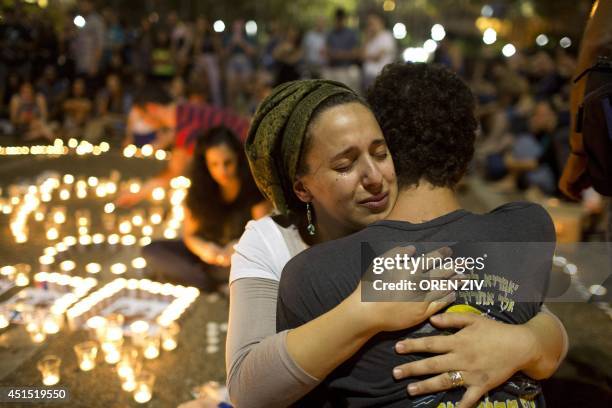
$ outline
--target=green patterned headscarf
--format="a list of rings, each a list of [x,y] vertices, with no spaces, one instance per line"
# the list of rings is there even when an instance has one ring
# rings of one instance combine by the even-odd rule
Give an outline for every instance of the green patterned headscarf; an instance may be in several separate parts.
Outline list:
[[[302,204],[293,193],[293,186],[308,126],[312,116],[318,106],[330,97],[341,94],[356,94],[352,90],[342,83],[326,80],[300,80],[282,84],[275,88],[272,92],[259,106],[251,124],[245,145],[246,153],[252,173],[257,185],[267,199],[271,201],[279,212],[285,215]]]

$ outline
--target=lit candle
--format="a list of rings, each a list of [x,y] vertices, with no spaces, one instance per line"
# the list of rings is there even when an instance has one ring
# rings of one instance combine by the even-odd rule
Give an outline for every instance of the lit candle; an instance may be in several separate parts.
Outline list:
[[[58,239],[59,235],[59,232],[57,228],[55,227],[51,227],[47,229],[46,236],[47,240],[52,241]]]
[[[130,182],[129,189],[130,193],[135,194],[137,194],[140,190],[140,184],[137,182],[132,182],[131,184]]]
[[[167,228],[164,230],[163,237],[169,240],[175,239],[178,235],[177,230],[171,228]]]
[[[105,185],[100,184],[100,185],[97,186],[95,191],[98,198],[102,198],[106,196],[107,192]]]
[[[174,350],[177,346],[176,336],[178,333],[178,326],[174,321],[170,326],[166,328],[162,328],[162,348],[167,351]],[[171,329],[169,328],[176,324],[176,332],[171,332]]]
[[[155,335],[149,335],[144,337],[144,343],[143,354],[146,359],[156,359],[159,355],[159,337]]]
[[[60,209],[56,209],[54,213],[53,214],[53,221],[58,224],[62,224],[65,223],[66,219],[65,213],[64,211]]]
[[[134,400],[139,403],[145,403],[149,401],[152,397],[154,381],[155,381],[155,377],[151,372],[142,371],[136,378],[136,388],[134,392]]]
[[[131,392],[135,390],[136,388],[135,376],[125,376],[123,380],[122,385],[122,389],[126,391]]]
[[[43,325],[43,331],[47,334],[55,334],[59,332],[63,321],[63,315],[53,313],[49,313],[45,318]]]
[[[106,341],[115,341],[123,339],[123,327],[124,319],[123,315],[119,314],[109,314],[106,319]]]
[[[138,257],[133,259],[131,264],[133,268],[138,269],[143,269],[145,268],[147,264],[145,259],[141,257]]]
[[[89,328],[94,330],[97,338],[101,343],[104,342],[106,335],[106,322],[107,322],[105,318],[101,316],[93,316],[87,320],[86,325]]]
[[[123,348],[121,355],[121,360],[117,366],[117,372],[120,378],[126,379],[131,377],[132,379],[140,372],[141,364],[138,358],[139,356],[138,349],[133,346],[127,346]]]
[[[92,176],[88,178],[87,183],[90,187],[94,187],[98,186],[99,182],[98,178]]]
[[[85,268],[85,269],[87,273],[96,274],[100,272],[101,270],[101,265],[97,263],[88,263]]]
[[[60,263],[60,269],[65,272],[69,272],[75,269],[76,265],[74,261],[70,260],[67,260]]]
[[[158,160],[165,160],[167,156],[166,152],[164,150],[158,149],[160,150],[156,150],[155,154],[155,158]]]
[[[153,234],[153,230],[152,226],[148,225],[144,225],[142,228],[142,235],[145,236],[150,236]]]
[[[15,284],[20,287],[23,287],[28,285],[29,284],[29,280],[28,276],[24,273],[22,272],[18,272],[15,279]]]
[[[102,344],[102,348],[104,352],[105,356],[105,361],[109,364],[115,364],[119,362],[121,358],[121,347],[123,343],[123,339],[111,341],[108,340],[108,329],[107,332],[107,340]]]
[[[134,235],[128,234],[126,235],[124,235],[121,239],[121,244],[125,246],[130,246],[135,244],[136,242],[136,238]]]
[[[124,148],[123,153],[124,157],[129,158],[133,157],[136,153],[137,152],[137,148],[135,145],[131,144]]]
[[[60,200],[65,201],[69,199],[70,199],[70,191],[67,189],[61,189],[59,193]]]
[[[132,229],[132,225],[130,221],[125,219],[119,222],[119,232],[122,234],[128,234],[130,233]]]
[[[118,275],[125,273],[127,269],[126,265],[122,263],[116,263],[110,266],[111,273]]]
[[[6,328],[9,324],[10,323],[5,314],[4,313],[0,313],[0,329]]]
[[[95,367],[96,363],[96,358],[98,350],[97,343],[94,341],[85,341],[87,342],[80,343],[74,346],[74,349],[77,356],[77,360],[79,367],[82,371],[90,371]]]
[[[149,144],[146,144],[141,147],[141,153],[144,157],[148,157],[152,155],[153,153],[153,146]]]
[[[156,187],[152,192],[152,196],[153,200],[158,201],[160,201],[164,199],[165,197],[165,191],[163,187]]]
[[[142,345],[144,342],[145,335],[149,330],[149,323],[142,320],[138,320],[133,322],[130,326],[130,331],[132,335],[132,342],[137,345]]]

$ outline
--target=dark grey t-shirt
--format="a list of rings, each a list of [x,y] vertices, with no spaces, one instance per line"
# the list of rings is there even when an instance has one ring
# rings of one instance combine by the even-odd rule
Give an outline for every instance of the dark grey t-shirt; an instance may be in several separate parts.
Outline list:
[[[459,210],[425,223],[419,224],[390,220],[380,221],[351,236],[312,247],[295,257],[285,266],[281,278],[277,308],[277,331],[298,327],[332,309],[355,290],[362,275],[362,243],[389,243],[388,249],[393,247],[392,242],[414,242],[418,252],[424,253],[434,249],[418,243],[454,243],[453,252],[460,252],[462,243],[476,242],[507,243],[543,242],[545,246],[527,245],[510,254],[498,253],[488,259],[489,283],[494,282],[492,290],[524,285],[523,290],[538,288],[538,298],[524,296],[509,307],[498,302],[499,296],[508,294],[502,290],[492,294],[493,304],[485,298],[459,296],[456,303],[469,304],[490,317],[504,322],[516,324],[525,323],[539,312],[550,271],[555,239],[554,227],[549,215],[541,206],[532,203],[518,202],[502,206],[487,214],[479,215]],[[392,376],[392,370],[395,366],[427,357],[427,354],[398,355],[394,349],[395,342],[404,338],[442,333],[426,322],[416,327],[401,331],[380,333],[372,338],[352,357],[330,374],[318,388],[299,402],[297,406],[319,406],[436,407],[442,402],[455,402],[460,400],[463,388],[420,397],[410,397],[407,393],[407,385],[422,378],[395,380]],[[523,405],[516,398],[497,388],[488,394],[489,401],[517,401],[519,407]],[[541,396],[528,405],[543,407],[545,402]]]

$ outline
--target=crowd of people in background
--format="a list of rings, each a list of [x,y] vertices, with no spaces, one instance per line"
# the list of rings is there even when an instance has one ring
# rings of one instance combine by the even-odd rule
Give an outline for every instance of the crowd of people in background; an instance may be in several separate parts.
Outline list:
[[[20,8],[5,9],[0,24],[2,60],[7,62],[0,71],[0,134],[12,134],[21,141],[72,137],[94,141],[113,139],[136,144],[152,143],[157,147],[171,147],[173,139],[166,130],[176,124],[161,107],[185,103],[210,105],[249,117],[275,85],[301,78],[324,78],[340,81],[363,93],[386,64],[402,59],[398,43],[389,29],[384,15],[374,12],[361,17],[358,27],[349,26],[350,16],[342,8],[327,18],[321,17],[308,27],[274,21],[260,27],[257,35],[247,31],[244,20],[235,20],[221,33],[215,31],[210,16],[201,15],[186,21],[175,12],[143,17],[138,26],[128,25],[110,8],[97,10],[91,0],[82,0],[76,12],[84,21],[65,17],[62,30],[52,26],[44,11],[26,13]],[[533,47],[519,51],[513,57],[493,56],[486,51],[466,53],[460,41],[449,34],[439,45],[430,60],[451,67],[469,82],[478,99],[480,127],[475,162],[470,171],[498,184],[495,188],[535,190],[546,195],[558,195],[557,182],[569,151],[569,88],[576,62],[575,49]]]

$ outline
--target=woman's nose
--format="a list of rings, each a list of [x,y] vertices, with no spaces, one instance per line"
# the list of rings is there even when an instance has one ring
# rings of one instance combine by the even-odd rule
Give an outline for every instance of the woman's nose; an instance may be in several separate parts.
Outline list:
[[[374,193],[378,193],[382,187],[383,177],[379,167],[376,163],[369,161],[365,169],[362,181],[365,189],[369,191]]]

